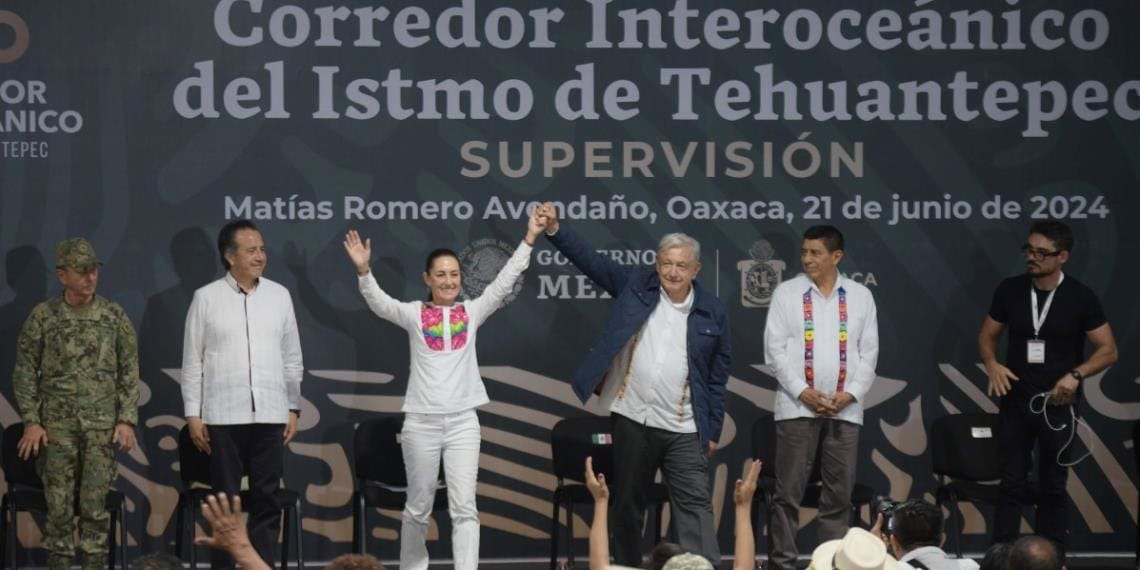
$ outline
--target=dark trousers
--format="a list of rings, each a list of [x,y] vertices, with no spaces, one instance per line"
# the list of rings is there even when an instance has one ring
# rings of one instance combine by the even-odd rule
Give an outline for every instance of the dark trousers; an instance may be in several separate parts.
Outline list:
[[[1049,421],[1054,427],[1065,426],[1061,431],[1054,431],[1047,426],[1044,415],[1030,412],[1028,401],[1023,397],[1008,395],[1001,399],[998,438],[1006,460],[1001,483],[1001,495],[996,506],[993,538],[994,542],[1009,542],[1018,539],[1023,508],[1036,504],[1035,532],[1052,540],[1063,553],[1066,549],[1068,530],[1068,498],[1066,490],[1068,467],[1058,466],[1058,452],[1064,445],[1075,428],[1070,409],[1075,410],[1074,406],[1046,406]],[[1027,477],[1033,463],[1032,452],[1037,449],[1037,483],[1036,494]],[[1071,452],[1067,448],[1059,461],[1068,462]]]
[[[642,425],[618,414],[611,414],[615,461],[613,501],[611,508],[612,533],[611,549],[617,564],[640,568],[642,558],[641,539],[648,492],[658,468],[662,469],[670,497],[672,520],[680,545],[684,550],[702,555],[716,565],[721,560],[713,516],[707,458],[696,433],[675,433]]]
[[[216,490],[226,492],[230,497],[240,493],[241,478],[248,475],[250,504],[243,504],[243,509],[249,513],[247,527],[251,544],[263,560],[271,567],[275,565],[280,524],[280,508],[275,497],[283,472],[284,424],[243,424],[239,425],[208,425],[211,449],[210,462],[211,485]]]
[[[776,422],[777,442],[775,473],[777,481],[771,516],[770,540],[772,545],[771,568],[778,570],[795,569],[798,552],[796,542],[800,508],[819,448],[822,485],[818,515],[818,543],[844,537],[849,527],[852,492],[856,476],[859,425],[841,420],[818,418],[798,418]]]

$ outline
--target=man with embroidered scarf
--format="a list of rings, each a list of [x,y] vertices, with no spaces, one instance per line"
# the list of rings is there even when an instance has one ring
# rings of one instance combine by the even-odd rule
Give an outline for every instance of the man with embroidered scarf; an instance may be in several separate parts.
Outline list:
[[[615,456],[622,467],[614,473],[613,536],[611,549],[618,565],[641,566],[640,538],[648,491],[659,466],[663,471],[671,502],[671,515],[680,546],[716,564],[721,560],[712,510],[708,459],[716,449],[724,418],[724,393],[731,361],[730,329],[724,303],[694,280],[700,269],[698,241],[682,233],[667,234],[659,244],[656,267],[624,266],[600,254],[569,228],[559,228],[555,206],[549,202],[539,207],[539,215],[547,219],[547,235],[552,244],[580,270],[615,299],[607,324],[573,376],[573,390],[584,404],[594,392],[600,395],[602,406],[611,412]]]
[[[847,530],[857,462],[856,456],[865,397],[874,380],[879,348],[876,305],[869,289],[839,274],[838,265],[844,257],[844,235],[833,226],[813,226],[804,233],[801,250],[802,274],[780,284],[774,292],[765,327],[765,358],[776,374],[779,383],[774,412],[777,434],[775,472],[777,483],[770,533],[772,544],[771,568],[779,570],[795,568],[799,508],[819,449],[823,487],[819,502],[819,543],[844,537]]]

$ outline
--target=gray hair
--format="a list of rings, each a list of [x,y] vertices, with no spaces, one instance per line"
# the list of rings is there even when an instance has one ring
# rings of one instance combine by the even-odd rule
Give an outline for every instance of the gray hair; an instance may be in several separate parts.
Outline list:
[[[663,565],[662,570],[713,570],[713,566],[709,560],[698,554],[692,553],[684,553],[672,557]]]
[[[700,244],[696,239],[684,233],[676,232],[664,235],[660,241],[657,250],[658,255],[667,250],[678,247],[692,249],[694,261],[700,262]]]
[[[182,570],[182,561],[171,554],[163,552],[157,552],[144,555],[135,559],[131,566],[132,570]]]

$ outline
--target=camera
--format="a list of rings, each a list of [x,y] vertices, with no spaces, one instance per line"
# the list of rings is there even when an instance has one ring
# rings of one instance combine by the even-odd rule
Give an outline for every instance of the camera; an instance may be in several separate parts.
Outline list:
[[[886,496],[878,495],[872,501],[872,505],[873,513],[882,514],[884,521],[881,531],[887,535],[892,533],[894,528],[893,519],[894,510],[903,502],[893,500]]]

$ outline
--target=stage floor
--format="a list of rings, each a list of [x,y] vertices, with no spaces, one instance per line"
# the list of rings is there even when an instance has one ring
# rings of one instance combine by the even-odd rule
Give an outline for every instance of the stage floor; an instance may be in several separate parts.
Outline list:
[[[1098,555],[1084,555],[1071,557],[1067,562],[1066,566],[1069,570],[1078,569],[1140,569],[1132,555],[1106,554]],[[524,560],[500,561],[502,560],[480,562],[480,570],[549,570],[549,563],[545,560],[528,559]],[[431,570],[453,567],[448,560],[430,564]],[[586,560],[579,560],[575,566],[575,570],[588,570],[588,564]],[[398,564],[394,561],[385,561],[385,568],[397,569]],[[731,569],[731,560],[725,559],[720,566],[721,569]],[[801,561],[800,568],[806,568],[809,560],[805,559]],[[764,561],[760,560],[757,568],[763,568]]]

